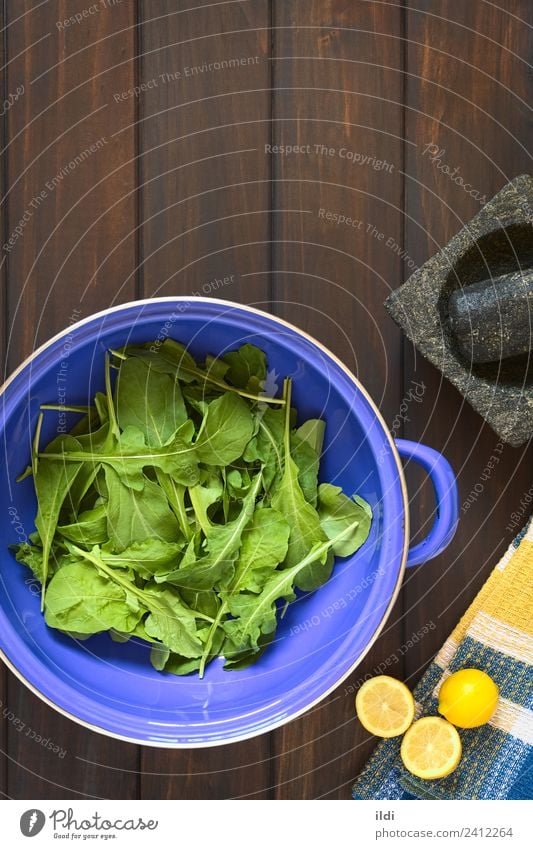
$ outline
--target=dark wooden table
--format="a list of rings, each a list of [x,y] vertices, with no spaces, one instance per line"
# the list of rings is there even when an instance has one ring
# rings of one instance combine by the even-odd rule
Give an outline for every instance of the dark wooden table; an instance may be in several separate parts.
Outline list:
[[[337,353],[366,385],[397,435],[421,440],[445,452],[457,471],[462,504],[479,482],[499,440],[432,366],[417,356],[381,307],[386,295],[440,247],[510,178],[530,170],[531,70],[526,58],[533,11],[530,0],[382,0],[138,0],[6,1],[3,5],[3,122],[2,243],[14,238],[2,261],[2,342],[7,372],[74,317],[142,297],[197,293],[260,306],[301,326]],[[166,751],[119,742],[87,731],[50,710],[4,669],[0,670],[0,698],[7,715],[0,726],[0,793],[13,798],[347,798],[352,780],[375,745],[354,719],[353,684],[392,656],[391,673],[414,684],[514,534],[506,528],[531,482],[531,450],[506,448],[471,506],[463,511],[457,536],[445,555],[408,573],[400,598],[379,640],[351,679],[309,713],[277,731],[242,744],[201,751]],[[412,521],[417,532],[427,531],[433,508],[430,489],[420,476],[409,473]],[[13,716],[67,751],[62,759],[19,731]],[[424,386],[421,401],[401,405],[415,382]],[[328,221],[321,209],[354,219],[351,224]],[[300,152],[284,153],[273,145],[300,146]]]

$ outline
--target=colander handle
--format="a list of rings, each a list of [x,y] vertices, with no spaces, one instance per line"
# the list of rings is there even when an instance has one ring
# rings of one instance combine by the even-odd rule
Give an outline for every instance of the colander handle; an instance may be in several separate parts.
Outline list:
[[[411,567],[427,561],[435,557],[443,551],[451,541],[456,531],[459,516],[458,493],[456,477],[450,464],[441,453],[425,445],[402,439],[396,439],[396,446],[401,458],[418,463],[427,473],[433,485],[436,502],[436,516],[433,525],[426,538],[411,548],[408,553],[406,566]]]

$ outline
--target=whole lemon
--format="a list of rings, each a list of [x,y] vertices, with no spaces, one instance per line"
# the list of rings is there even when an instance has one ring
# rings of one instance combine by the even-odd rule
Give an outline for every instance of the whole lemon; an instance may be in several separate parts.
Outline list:
[[[461,728],[472,728],[480,726],[488,722],[496,708],[499,695],[498,687],[488,674],[481,670],[474,668],[465,668],[454,673],[445,680],[440,689],[438,711],[452,724]]]

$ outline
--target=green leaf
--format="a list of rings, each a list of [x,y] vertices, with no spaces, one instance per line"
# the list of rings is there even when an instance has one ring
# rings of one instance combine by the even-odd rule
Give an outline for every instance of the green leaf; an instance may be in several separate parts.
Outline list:
[[[283,471],[283,446],[285,422],[285,413],[283,409],[276,410],[268,408],[269,409],[258,411],[255,415],[255,435],[244,451],[243,458],[246,462],[260,462],[263,467],[263,475],[265,490],[270,491],[275,485],[275,481],[281,478]]]
[[[367,502],[355,495],[353,501],[345,495],[340,487],[325,483],[319,486],[319,505],[318,510],[321,526],[329,539],[335,538],[336,542],[333,548],[335,554],[341,556],[349,556],[362,546],[369,534],[372,518],[372,511]]]
[[[230,385],[219,376],[224,365],[219,360],[207,359],[208,370],[200,368],[184,346],[172,339],[166,339],[155,351],[149,349],[155,347],[149,344],[145,347],[133,346],[128,346],[122,349],[121,356],[125,357],[132,356],[143,359],[146,363],[150,363],[155,370],[173,375],[181,381],[187,383],[194,381],[217,388],[224,392],[231,391],[251,400],[283,405],[283,399],[261,396]]]
[[[261,485],[261,474],[258,474],[249,492],[243,501],[241,512],[235,520],[224,525],[213,525],[206,539],[206,552],[204,556],[186,565],[182,563],[178,569],[166,576],[167,581],[177,586],[195,590],[206,590],[229,582],[233,576],[235,562],[240,548],[242,535],[245,528],[252,516],[255,508],[255,501]]]
[[[302,560],[291,568],[274,572],[266,582],[260,594],[242,593],[228,597],[228,606],[233,618],[226,621],[223,626],[226,633],[236,647],[242,651],[257,649],[261,638],[274,632],[277,624],[276,609],[276,601],[281,598],[291,602],[295,597],[295,587],[301,585],[299,576],[317,563],[327,563],[329,549],[337,542],[335,538],[315,545]],[[354,528],[348,529],[351,533]]]
[[[163,671],[170,656],[170,650],[160,643],[154,643],[151,648],[150,659],[152,666],[158,671]]]
[[[35,578],[42,584],[44,583],[43,568],[43,552],[41,548],[27,543],[20,543],[22,544],[10,546],[18,562],[28,567],[32,572]],[[49,575],[54,572],[53,564],[49,563]]]
[[[181,588],[180,593],[183,600],[189,608],[211,619],[216,618],[220,605],[219,598],[215,590],[192,590],[185,588]]]
[[[210,507],[222,500],[223,492],[223,485],[219,474],[204,472],[204,484],[191,487],[188,490],[191,503],[193,507],[197,525],[208,536],[211,529],[211,523],[207,512]]]
[[[255,511],[252,521],[243,533],[241,547],[235,571],[235,575],[231,585],[230,593],[250,590],[257,593],[261,591],[267,579],[275,568],[286,558],[290,528],[288,523],[282,514],[271,508],[262,508]]]
[[[142,432],[149,447],[160,447],[166,444],[188,418],[179,384],[168,375],[160,373],[139,359],[129,358],[121,365],[116,386],[117,419],[120,427],[123,431],[129,426],[133,426]]]
[[[80,634],[93,634],[113,628],[123,632],[131,631],[141,618],[143,611],[137,599],[99,574],[91,565],[80,561],[63,567],[52,578],[48,587],[45,602],[45,617],[47,624],[51,627]]]
[[[295,432],[295,436],[300,440],[307,443],[314,452],[319,458],[322,452],[325,432],[325,422],[321,419],[309,419],[302,424]]]
[[[256,346],[246,343],[236,351],[226,353],[223,357],[224,362],[230,366],[225,376],[227,381],[239,388],[258,394],[262,391],[267,374],[266,354]]]
[[[52,543],[56,530],[62,506],[69,491],[81,468],[79,463],[70,464],[50,459],[48,449],[41,457],[34,478],[34,483],[38,505],[38,510],[35,522],[36,527],[39,534],[43,550],[42,581],[43,586],[41,606],[43,608],[48,574],[48,564]],[[60,436],[49,445],[50,453],[58,449],[76,450],[80,444],[70,436]]]
[[[118,554],[108,552],[102,548],[100,555],[102,560],[109,565],[122,568],[130,567],[136,571],[143,579],[148,580],[158,574],[168,573],[169,569],[173,568],[181,557],[185,542],[171,542],[165,541],[160,538],[148,538],[143,540],[134,542]]]
[[[252,415],[248,405],[238,396],[232,393],[227,393],[210,403],[195,444],[196,454],[200,462],[215,466],[227,466],[239,458],[243,453],[247,444],[252,437],[253,427]]]
[[[237,671],[246,669],[257,662],[274,639],[275,633],[262,635],[258,639],[258,648],[238,652],[230,640],[227,636],[222,647],[222,653],[225,657],[224,670],[230,670]]]
[[[316,507],[318,494],[318,484],[319,456],[308,442],[301,440],[294,433],[291,437],[291,455],[298,468],[298,481],[305,499],[314,507]]]
[[[98,546],[90,552],[83,551],[69,543],[69,550],[93,564],[99,572],[123,589],[128,597],[134,596],[149,613],[143,623],[144,631],[149,637],[160,641],[171,650],[186,657],[195,657],[201,655],[202,643],[197,634],[196,618],[205,618],[198,613],[189,609],[182,601],[179,595],[173,588],[159,585],[152,582],[145,585],[143,589],[138,587],[117,569],[113,569],[103,561]],[[128,629],[116,628],[123,631]]]
[[[76,522],[62,525],[57,527],[57,532],[62,536],[71,541],[88,547],[105,542],[108,538],[107,523],[107,508],[106,504],[101,504],[89,510],[80,513]]]
[[[111,467],[126,480],[129,487],[140,489],[139,481],[142,471],[149,466],[156,467],[169,474],[175,479],[187,485],[194,485],[198,478],[195,447],[191,444],[194,428],[191,421],[186,421],[165,445],[160,447],[147,446],[144,435],[138,428],[130,426],[118,437],[116,446],[111,451],[106,444],[105,450],[99,451],[89,450],[83,451],[73,450],[50,454],[49,456],[60,461],[67,467],[71,463],[80,463],[103,464],[107,467]]]
[[[116,552],[120,553],[136,542],[141,542],[149,538],[159,539],[168,542],[178,542],[180,538],[180,530],[176,519],[169,507],[166,496],[159,486],[147,478],[144,479],[144,488],[140,491],[131,489],[123,484],[120,477],[110,465],[106,470],[105,476],[108,492],[107,526],[109,538]]]
[[[242,534],[242,542],[236,567],[231,581],[221,594],[222,603],[207,635],[200,670],[200,677],[202,677],[205,665],[213,651],[212,645],[224,617],[230,608],[229,602],[233,596],[246,589],[260,592],[265,581],[279,563],[284,560],[288,548],[289,526],[283,516],[271,508],[263,508],[255,511],[251,522]]]
[[[173,674],[182,676],[198,670],[200,667],[200,658],[190,659],[184,658],[176,654],[171,653],[164,670]],[[222,629],[217,636],[213,644],[213,650],[214,656],[220,654],[225,637]]]
[[[284,441],[284,469],[282,478],[272,500],[272,506],[285,516],[290,526],[289,546],[284,566],[289,568],[300,562],[316,544],[322,542],[328,538],[321,527],[318,514],[312,505],[307,502],[299,482],[299,470],[291,455],[289,410],[290,406],[290,385],[287,396],[286,419]],[[301,589],[309,589],[315,586],[317,578],[311,566],[299,576],[299,585]]]
[[[148,602],[151,612],[144,622],[144,626],[148,635],[159,640],[171,651],[188,658],[198,657],[202,651],[202,643],[197,635],[195,612],[186,607],[181,601],[178,594],[170,588],[163,588],[156,584],[145,587],[144,594],[152,597]]]

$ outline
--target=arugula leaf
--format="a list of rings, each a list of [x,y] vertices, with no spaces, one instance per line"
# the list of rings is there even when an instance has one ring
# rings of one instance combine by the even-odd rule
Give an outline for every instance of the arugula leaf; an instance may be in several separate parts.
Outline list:
[[[96,566],[98,571],[112,580],[129,595],[135,596],[148,611],[148,615],[143,624],[144,630],[149,637],[159,640],[171,650],[186,657],[195,657],[202,653],[202,643],[197,635],[196,618],[207,618],[199,613],[191,610],[182,602],[180,596],[173,588],[163,587],[151,582],[142,589],[137,586],[117,570],[110,567],[103,561],[96,546],[91,552],[82,551],[73,545],[69,545],[70,550]],[[124,631],[124,627],[116,629]]]
[[[158,485],[147,478],[144,479],[144,488],[140,491],[134,490],[125,485],[115,470],[110,466],[105,469],[105,478],[108,492],[107,513],[107,524],[109,539],[115,551],[120,553],[136,542],[141,542],[149,538],[155,538],[168,542],[179,542],[180,532],[176,518],[169,508],[166,496]]]
[[[288,601],[295,599],[295,587],[300,584],[298,576],[317,562],[326,563],[329,550],[339,539],[335,538],[316,544],[301,561],[290,568],[274,572],[266,582],[260,594],[242,593],[228,597],[228,606],[231,613],[235,618],[227,620],[224,624],[224,629],[235,645],[241,647],[242,652],[250,648],[255,649],[259,648],[259,639],[263,636],[272,634],[276,627],[277,622],[275,602],[282,598]],[[353,527],[343,530],[340,536],[354,531],[358,523],[354,523]]]
[[[205,484],[189,488],[188,492],[195,515],[197,524],[207,537],[211,530],[211,522],[206,511],[214,504],[222,500],[223,492],[223,485],[219,475],[210,473],[205,473]]]
[[[89,547],[96,544],[104,543],[108,539],[107,522],[107,505],[102,503],[89,510],[80,513],[76,521],[68,524],[60,525],[57,528],[57,533],[69,540]]]
[[[182,603],[177,593],[172,588],[163,588],[156,584],[145,587],[144,594],[151,597],[148,601],[151,611],[144,623],[145,630],[151,636],[159,640],[171,651],[188,658],[198,657],[202,651],[202,643],[196,633],[197,629],[195,624],[196,612],[192,611]]]
[[[325,541],[327,537],[321,526],[318,514],[312,505],[307,502],[299,482],[299,470],[291,455],[290,432],[290,382],[286,382],[286,417],[284,439],[284,469],[282,478],[272,500],[272,506],[285,516],[290,526],[289,545],[284,567],[289,568],[300,562],[316,544]],[[303,589],[310,589],[317,586],[317,578],[311,564],[308,569],[300,577],[299,586]]]
[[[276,566],[284,561],[287,553],[290,529],[288,522],[282,514],[272,508],[260,508],[255,511],[251,523],[243,532],[242,543],[231,587],[230,593],[248,590],[259,593],[262,589],[267,579]]]
[[[308,444],[308,445],[319,458],[322,452],[325,433],[325,422],[321,419],[310,419],[306,421],[296,430],[294,435],[300,440]]]
[[[148,580],[158,574],[165,574],[179,559],[183,550],[184,542],[171,542],[165,541],[160,538],[148,538],[141,541],[137,541],[132,543],[118,554],[101,549],[100,555],[102,560],[109,565],[117,567],[131,567],[144,579]]]
[[[185,383],[196,381],[202,384],[209,384],[225,392],[231,391],[251,400],[283,405],[283,399],[258,395],[230,385],[223,380],[220,376],[220,360],[207,360],[208,370],[198,367],[194,359],[183,345],[171,339],[166,339],[156,351],[151,351],[149,347],[127,346],[117,353],[122,357],[132,356],[140,358],[147,362],[151,363],[153,368],[159,371],[172,374]],[[219,367],[214,367],[214,363],[218,363]]]
[[[176,675],[186,675],[198,670],[200,666],[200,658],[190,659],[185,658],[171,652],[165,667],[165,671],[169,672]],[[213,647],[213,651],[216,655],[220,654],[224,640],[224,635],[221,631],[214,640]]]
[[[120,368],[117,384],[117,415],[120,426],[125,430],[132,425],[144,435],[147,445],[152,448],[162,448],[187,421],[187,413],[179,383],[164,372],[158,372],[153,363],[132,357],[125,360]],[[158,482],[166,494],[169,504],[180,525],[181,531],[188,540],[192,535],[184,504],[185,483],[194,482],[196,475],[195,463],[191,472],[192,479],[187,472],[173,477],[161,468],[157,468],[156,473]]]
[[[261,473],[256,476],[248,495],[243,499],[241,512],[235,520],[224,525],[213,525],[206,539],[206,555],[186,565],[181,564],[177,569],[166,576],[165,580],[181,588],[196,590],[204,590],[225,584],[233,577],[234,565],[241,543],[242,534],[253,514],[255,507],[255,502],[261,483]]]
[[[154,370],[151,366],[138,359],[128,358],[121,366],[116,385],[116,403],[118,424],[123,431],[129,426],[133,426],[142,432],[149,447],[161,447],[167,443],[188,418],[179,383],[168,376]]]
[[[170,476],[164,473],[160,470],[156,468],[156,478],[167,499],[169,506],[177,520],[181,531],[185,539],[190,540],[193,536],[193,530],[187,512],[185,504],[185,486],[179,483]]]
[[[325,483],[319,486],[319,504],[318,511],[322,528],[330,540],[336,539],[333,549],[334,553],[340,556],[348,556],[354,553],[365,541],[369,534],[372,518],[372,512],[368,503],[358,496],[354,496],[352,501],[345,495],[340,487]]]
[[[151,648],[150,659],[152,666],[158,671],[163,671],[170,656],[170,651],[167,647],[160,643],[154,643]]]
[[[252,437],[253,425],[252,415],[248,406],[238,395],[227,393],[219,398],[209,403],[207,411],[194,446],[199,461],[214,466],[227,466],[239,458],[243,453],[247,444]]]
[[[284,560],[288,549],[289,525],[281,514],[270,508],[255,510],[252,521],[243,534],[239,557],[233,578],[227,590],[221,593],[222,603],[208,632],[200,666],[200,677],[203,677],[205,666],[213,650],[213,644],[223,619],[230,609],[229,602],[233,595],[248,589],[259,593],[266,579],[277,565]]]
[[[255,434],[244,451],[243,458],[246,462],[260,462],[263,467],[263,476],[265,489],[268,493],[273,487],[275,480],[281,477],[283,470],[283,444],[285,424],[285,410],[274,410],[270,409],[258,411],[255,415]]]
[[[267,374],[266,354],[254,345],[246,343],[236,351],[226,353],[223,357],[224,362],[230,366],[225,376],[228,381],[235,386],[253,393],[258,394],[262,391]]]
[[[43,566],[43,552],[40,547],[26,543],[9,546],[15,555],[16,561],[28,567],[32,572],[35,578],[42,584],[44,583]],[[55,570],[52,564],[49,563],[48,572],[50,576]]]
[[[34,475],[34,483],[38,505],[38,510],[35,523],[43,548],[41,610],[43,610],[48,574],[48,565],[51,547],[58,523],[61,510],[67,494],[81,468],[80,464],[67,464],[60,462],[56,462],[52,459],[54,450],[67,448],[72,450],[77,449],[79,443],[71,436],[60,436],[50,444],[51,451],[47,450],[42,455]]]
[[[131,631],[139,621],[144,611],[136,598],[102,576],[90,564],[80,561],[63,567],[53,576],[48,586],[45,604],[45,618],[48,625],[61,630],[89,635],[114,628],[124,632]]]
[[[298,481],[303,494],[306,501],[316,508],[318,495],[318,484],[319,456],[309,443],[300,439],[296,434],[291,436],[291,455],[298,468]]]
[[[196,461],[196,448],[190,444],[195,429],[188,419],[176,432],[166,444],[160,447],[147,447],[144,436],[139,429],[129,425],[118,439],[116,449],[112,451],[105,450],[101,452],[72,450],[44,455],[61,461],[65,464],[82,462],[96,464],[103,464],[107,467],[112,467],[118,473],[125,476],[131,488],[139,489],[140,473],[148,466],[154,466],[171,475],[176,480],[187,485],[194,485],[199,477]]]

